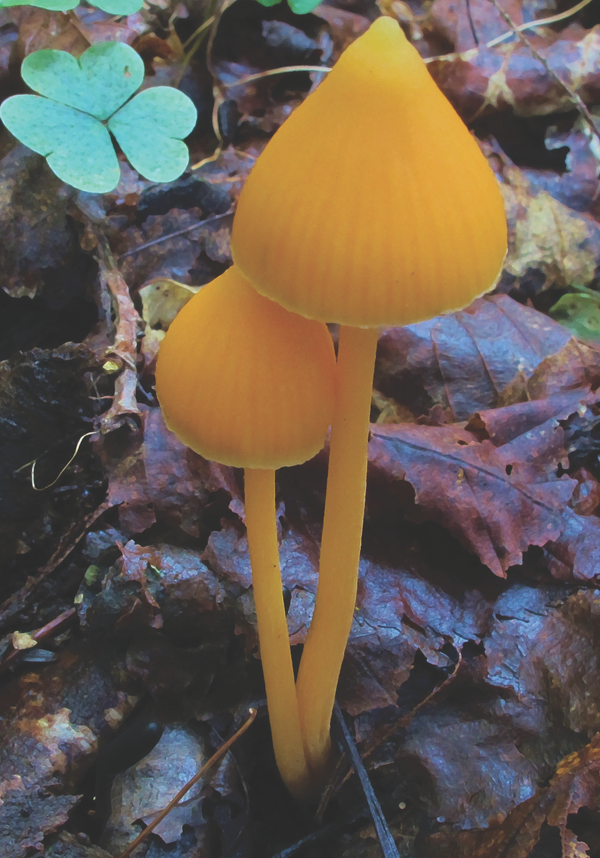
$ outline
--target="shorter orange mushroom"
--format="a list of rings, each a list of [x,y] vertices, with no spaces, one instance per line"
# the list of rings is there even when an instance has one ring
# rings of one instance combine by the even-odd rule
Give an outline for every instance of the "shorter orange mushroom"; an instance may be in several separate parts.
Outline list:
[[[259,295],[234,266],[202,289],[178,314],[161,344],[156,369],[156,387],[166,424],[185,444],[207,459],[245,469],[245,511],[262,663],[275,755],[282,778],[295,798],[306,799],[313,787],[303,748],[279,566],[275,510],[275,468],[302,463],[316,454],[323,446],[332,415],[334,396],[335,358],[332,340],[324,324],[289,312],[276,303]]]

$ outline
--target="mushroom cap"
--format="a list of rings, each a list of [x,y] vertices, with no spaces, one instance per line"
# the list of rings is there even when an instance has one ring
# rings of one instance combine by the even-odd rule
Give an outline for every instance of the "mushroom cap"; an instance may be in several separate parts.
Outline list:
[[[430,76],[423,61],[393,18],[381,17],[346,50],[327,77],[278,130],[259,157],[241,193],[233,225],[232,250],[234,261],[257,290],[289,309],[311,318],[361,327],[408,324],[463,307],[495,285],[506,252],[507,236],[503,201],[497,181],[473,137]]]
[[[166,424],[186,445],[207,459],[229,465],[251,468],[277,468],[301,463],[312,457],[323,447],[326,433],[331,421],[334,396],[335,355],[330,334],[324,324],[289,312],[279,305],[261,296],[251,287],[234,266],[203,288],[185,305],[170,326],[160,347],[156,371],[156,389]]]

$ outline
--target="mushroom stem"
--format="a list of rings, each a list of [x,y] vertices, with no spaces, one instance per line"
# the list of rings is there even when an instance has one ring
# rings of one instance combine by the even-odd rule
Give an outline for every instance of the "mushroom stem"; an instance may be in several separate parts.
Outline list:
[[[245,513],[261,656],[275,757],[282,779],[293,796],[299,800],[305,800],[311,796],[311,780],[303,748],[286,616],[285,612],[280,571],[275,508],[275,470],[245,468]]]
[[[314,614],[301,660],[297,683],[297,695],[305,750],[309,766],[321,782],[327,777],[331,753],[330,724],[339,674],[352,622],[355,606],[365,503],[370,408],[378,329],[341,326],[337,368],[337,390],[331,434],[328,477],[320,560],[319,580]]]

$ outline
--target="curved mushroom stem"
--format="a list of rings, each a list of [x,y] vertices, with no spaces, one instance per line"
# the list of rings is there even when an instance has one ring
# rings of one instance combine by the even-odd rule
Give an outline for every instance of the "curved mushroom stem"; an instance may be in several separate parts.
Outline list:
[[[319,580],[314,614],[301,660],[297,683],[297,696],[305,750],[309,766],[321,782],[327,778],[331,753],[330,724],[339,674],[353,619],[356,597],[365,503],[370,408],[378,329],[341,326],[339,341],[336,402],[331,432],[329,465],[320,561]]]
[[[282,779],[293,796],[299,800],[307,800],[312,794],[310,773],[306,761],[301,734],[293,670],[280,573],[275,507],[275,472],[271,469],[253,469],[245,468],[245,511],[260,648],[272,737],[276,760]]]

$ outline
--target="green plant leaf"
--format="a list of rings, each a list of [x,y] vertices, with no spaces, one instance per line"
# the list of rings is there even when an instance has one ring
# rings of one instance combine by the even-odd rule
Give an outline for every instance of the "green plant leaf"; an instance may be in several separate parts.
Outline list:
[[[136,12],[139,12],[143,5],[143,0],[87,0],[92,6],[96,6],[104,12],[108,12],[109,15],[132,15]]]
[[[34,0],[34,3],[29,0],[0,0],[0,8],[16,6],[29,5],[45,9],[51,11],[67,11],[76,8],[78,4],[78,0]]]
[[[10,132],[32,150],[46,157],[50,167],[58,177],[69,184],[82,190],[94,193],[105,193],[115,188],[119,181],[120,170],[114,147],[106,127],[93,117],[67,106],[33,95],[16,95],[5,100],[0,107],[0,117]]]
[[[296,14],[306,14],[310,12],[318,6],[321,0],[287,0],[292,11]]]
[[[88,0],[92,5],[112,15],[120,15],[125,16],[133,14],[141,9],[144,0]]]
[[[155,87],[141,92],[113,116],[108,123],[109,130],[113,133],[122,149],[134,168],[146,178],[158,182],[169,182],[179,177],[187,167],[189,156],[187,146],[181,141],[193,130],[197,117],[196,108],[188,97],[172,87]]]
[[[127,45],[117,42],[102,42],[94,45],[84,52],[78,60],[67,52],[55,50],[39,50],[27,56],[22,65],[21,72],[24,81],[32,89],[40,94],[63,104],[105,120],[121,107],[142,84],[144,76],[144,64],[137,52]]]
[[[595,295],[587,294],[568,294],[561,297],[548,312],[551,317],[563,325],[575,335],[581,339],[600,340],[600,294]]]
[[[108,42],[93,45],[77,60],[66,52],[51,50],[38,51],[28,56],[22,66],[23,79],[39,96],[16,96],[6,100],[0,109],[0,117],[15,137],[35,151],[47,157],[49,166],[64,181],[85,191],[103,193],[115,189],[120,177],[119,164],[109,132],[113,133],[135,169],[148,179],[161,182],[169,182],[180,176],[188,164],[189,154],[183,140],[193,129],[197,116],[196,108],[188,97],[172,87],[156,87],[142,92],[124,104],[141,84],[144,76],[143,61],[133,49],[121,43]]]

